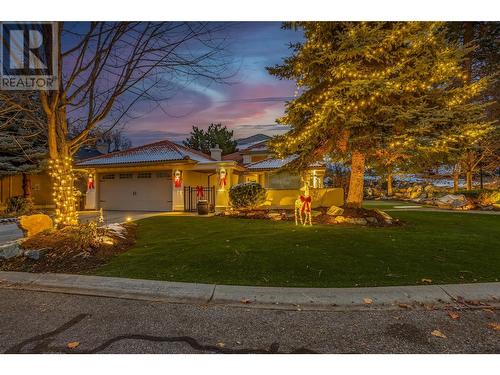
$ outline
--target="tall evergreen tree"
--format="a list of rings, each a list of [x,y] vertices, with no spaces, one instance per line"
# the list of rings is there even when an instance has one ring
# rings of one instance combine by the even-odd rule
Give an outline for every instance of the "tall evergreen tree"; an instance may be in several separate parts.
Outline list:
[[[299,154],[299,164],[303,166],[327,153],[349,155],[351,160],[351,173],[346,206],[360,207],[362,203],[365,165],[381,149],[389,150],[412,149],[425,152],[441,147],[466,134],[477,136],[491,130],[484,118],[484,105],[470,100],[481,94],[487,84],[484,78],[470,83],[462,68],[469,49],[461,44],[447,40],[447,31],[444,23],[404,22],[298,22],[284,27],[298,27],[304,30],[305,41],[292,46],[293,54],[280,65],[267,69],[270,73],[280,78],[296,80],[299,91],[295,99],[287,103],[285,113],[277,122],[291,126],[289,132],[274,139],[270,144],[279,156]]]

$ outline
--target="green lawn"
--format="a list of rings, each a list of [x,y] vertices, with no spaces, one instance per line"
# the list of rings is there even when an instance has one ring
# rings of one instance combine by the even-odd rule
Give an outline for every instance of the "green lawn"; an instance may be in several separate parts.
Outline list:
[[[330,226],[296,227],[293,223],[243,219],[151,216],[138,222],[138,241],[133,249],[116,257],[96,273],[100,275],[176,281],[227,284],[277,286],[340,287],[421,284],[422,278],[431,279],[434,284],[449,283],[498,281],[500,277],[500,216],[435,212],[399,211],[390,214],[406,222],[404,227],[376,228],[353,226]]]

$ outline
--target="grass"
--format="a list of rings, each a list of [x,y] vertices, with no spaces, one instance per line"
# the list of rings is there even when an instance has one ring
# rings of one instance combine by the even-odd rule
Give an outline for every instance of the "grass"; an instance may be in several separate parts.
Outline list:
[[[174,217],[158,216],[140,220],[138,224],[138,239],[134,248],[112,259],[109,263],[98,270],[98,275],[176,281],[244,285],[322,287],[341,287],[421,284],[423,278],[432,280],[434,284],[449,283],[498,281],[500,277],[500,252],[498,246],[500,235],[500,216],[436,212],[399,211],[390,213],[407,223],[402,227],[380,228],[353,226],[329,226],[297,227],[290,222],[276,222],[261,220],[220,218]]]

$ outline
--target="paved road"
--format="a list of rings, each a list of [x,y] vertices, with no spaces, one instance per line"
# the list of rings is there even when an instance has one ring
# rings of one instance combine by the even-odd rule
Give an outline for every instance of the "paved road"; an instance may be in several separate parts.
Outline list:
[[[22,232],[17,226],[17,224],[0,224],[0,244],[10,241],[12,241],[22,237]]]
[[[183,353],[500,353],[500,332],[492,330],[488,324],[499,320],[499,313],[479,310],[461,310],[459,320],[452,320],[444,310],[430,311],[425,310],[347,311],[294,311],[259,309],[245,306],[237,307],[176,304],[39,292],[0,289],[1,310],[0,329],[0,352],[15,353]],[[430,332],[438,328],[447,338],[433,337]],[[81,344],[75,349],[67,349],[67,343],[76,341]]]

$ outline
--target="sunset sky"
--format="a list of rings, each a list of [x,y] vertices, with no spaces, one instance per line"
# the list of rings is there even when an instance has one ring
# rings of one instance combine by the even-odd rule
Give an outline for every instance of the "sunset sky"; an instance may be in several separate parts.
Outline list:
[[[228,51],[235,73],[230,84],[213,84],[209,85],[195,82],[177,92],[173,98],[162,103],[160,107],[144,110],[139,109],[140,116],[126,123],[125,130],[135,146],[164,139],[179,141],[185,138],[193,125],[205,128],[212,122],[219,122],[234,130],[235,138],[244,137],[258,133],[273,135],[284,128],[275,124],[275,119],[283,114],[285,100],[293,96],[295,85],[292,81],[281,81],[267,73],[265,67],[279,63],[282,59],[290,54],[288,44],[301,40],[301,33],[297,31],[283,30],[279,22],[242,22],[229,24],[227,32],[228,42]]]

